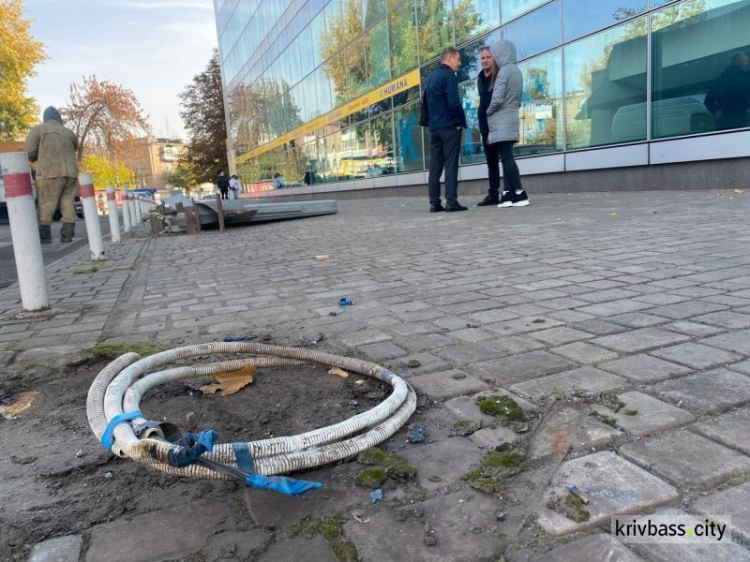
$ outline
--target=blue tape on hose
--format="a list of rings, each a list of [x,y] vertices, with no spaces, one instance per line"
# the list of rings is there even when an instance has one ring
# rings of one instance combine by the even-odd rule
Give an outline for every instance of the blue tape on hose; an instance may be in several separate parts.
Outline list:
[[[301,480],[297,480],[286,477],[271,476],[271,477],[255,474],[251,474],[245,479],[245,483],[257,489],[275,491],[287,495],[300,495],[304,494],[308,491],[322,488],[323,484],[319,482],[314,482]]]
[[[109,422],[100,440],[100,441],[107,449],[111,449],[114,443],[114,430],[119,425],[140,417],[143,417],[141,411],[130,411],[132,412],[123,413],[116,416]]]
[[[383,381],[384,382],[388,383],[391,375],[392,374],[388,371],[386,370],[381,373],[381,378]]]
[[[255,466],[247,443],[233,443],[232,446],[235,456],[237,467],[243,472],[249,475],[251,474],[255,474]]]
[[[206,452],[211,452],[215,440],[217,436],[217,432],[213,430],[208,430],[197,434],[193,433],[186,433],[184,437],[179,441],[179,446],[169,451],[168,456],[169,465],[179,468],[185,467],[193,463],[199,457]]]

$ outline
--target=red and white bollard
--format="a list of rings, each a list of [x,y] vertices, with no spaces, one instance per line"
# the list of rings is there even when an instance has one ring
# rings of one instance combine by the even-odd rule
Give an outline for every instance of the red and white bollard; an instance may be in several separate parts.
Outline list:
[[[124,229],[123,228],[124,233],[130,233],[132,228],[131,221],[131,217],[129,207],[129,194],[128,190],[122,190],[121,193],[122,209]]]
[[[37,311],[49,308],[49,304],[42,251],[38,228],[38,223],[32,188],[31,177],[26,153],[22,152],[0,153],[0,167],[2,171],[13,247],[22,301],[22,306],[25,311]]]
[[[113,243],[119,243],[121,240],[119,218],[114,187],[109,184],[106,188],[106,193],[108,208],[109,219],[111,238]]]
[[[129,193],[129,201],[130,205],[129,205],[131,217],[131,226],[134,230],[139,223],[137,216],[136,199],[135,193],[131,190]]]
[[[91,174],[85,173],[79,173],[78,180],[86,227],[91,256],[92,261],[100,261],[104,259],[104,249],[100,223],[97,211],[93,182]]]

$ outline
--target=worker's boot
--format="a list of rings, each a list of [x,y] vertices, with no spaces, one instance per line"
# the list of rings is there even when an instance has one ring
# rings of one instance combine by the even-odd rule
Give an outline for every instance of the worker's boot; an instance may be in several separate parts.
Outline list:
[[[67,223],[62,223],[61,234],[61,242],[67,243],[73,241],[75,227],[75,223],[69,223],[65,222]]]
[[[40,240],[42,244],[49,244],[52,242],[51,229],[50,225],[39,225],[39,232]]]

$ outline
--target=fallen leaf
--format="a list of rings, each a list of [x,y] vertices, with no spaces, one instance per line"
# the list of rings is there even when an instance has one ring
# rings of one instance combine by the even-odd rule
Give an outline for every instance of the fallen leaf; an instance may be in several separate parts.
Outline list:
[[[218,383],[202,386],[198,389],[204,394],[214,394],[220,391],[223,396],[234,394],[244,387],[253,382],[256,369],[255,365],[249,364],[241,370],[216,374],[211,377]]]
[[[332,367],[328,372],[328,374],[335,375],[345,379],[349,377],[349,373],[337,367]]]
[[[733,191],[737,194],[743,194],[745,191],[741,189],[736,189]]]
[[[324,261],[328,259],[329,257],[329,255],[317,255],[316,254],[315,259],[319,261]]]
[[[20,393],[14,403],[0,407],[0,415],[9,420],[17,419],[19,415],[30,408],[41,393],[34,391],[32,392],[28,392]]]
[[[615,212],[611,212],[610,215],[610,217],[614,217],[613,218],[617,217],[617,213]]]

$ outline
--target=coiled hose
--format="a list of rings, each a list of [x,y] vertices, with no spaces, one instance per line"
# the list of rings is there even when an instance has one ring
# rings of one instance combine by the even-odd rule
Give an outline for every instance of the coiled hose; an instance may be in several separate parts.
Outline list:
[[[270,476],[314,467],[349,458],[388,439],[406,422],[416,409],[416,393],[405,380],[377,364],[310,350],[247,342],[201,344],[169,350],[144,358],[135,353],[124,354],[107,365],[91,384],[87,399],[87,418],[93,432],[100,442],[108,429],[114,439],[109,448],[114,454],[151,465],[169,474],[200,478],[227,479],[232,477],[204,465],[214,463],[239,470],[244,464],[234,456],[238,444],[218,444],[200,456],[208,463],[195,463],[176,467],[173,456],[179,445],[165,440],[163,431],[153,423],[138,438],[133,427],[150,425],[139,415],[127,418],[129,424],[118,421],[131,412],[139,413],[139,402],[144,393],[155,386],[176,380],[242,370],[249,365],[262,367],[316,364],[337,367],[385,382],[393,387],[393,392],[378,406],[334,425],[293,436],[266,439],[239,444],[250,453],[256,474]],[[170,363],[192,357],[217,354],[248,354],[252,357],[195,366],[187,366],[157,370]]]

